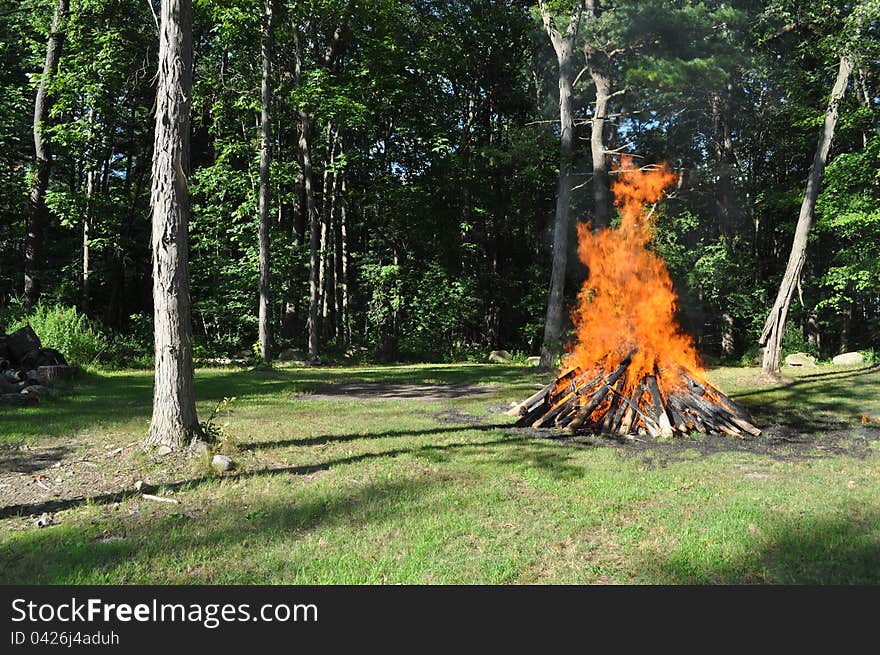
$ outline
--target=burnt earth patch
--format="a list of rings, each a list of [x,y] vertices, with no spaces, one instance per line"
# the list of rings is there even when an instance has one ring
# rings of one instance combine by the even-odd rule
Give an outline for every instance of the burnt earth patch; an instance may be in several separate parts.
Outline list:
[[[849,426],[823,430],[810,433],[798,432],[786,426],[776,425],[765,428],[761,436],[737,438],[718,434],[698,434],[665,439],[657,439],[646,435],[635,437],[608,436],[599,434],[579,436],[561,436],[559,430],[515,429],[516,433],[535,438],[552,438],[574,447],[614,447],[622,458],[639,458],[650,468],[665,466],[669,463],[693,459],[695,454],[699,457],[708,457],[721,453],[739,453],[761,455],[777,461],[798,461],[839,457],[866,458],[872,451],[871,443],[880,441],[880,427],[870,426]]]

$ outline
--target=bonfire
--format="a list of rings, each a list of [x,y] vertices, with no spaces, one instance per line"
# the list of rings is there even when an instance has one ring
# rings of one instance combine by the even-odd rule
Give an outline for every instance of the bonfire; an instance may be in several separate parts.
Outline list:
[[[518,426],[567,428],[571,432],[601,432],[625,435],[646,434],[659,438],[692,432],[760,435],[747,412],[709,382],[692,339],[682,331],[676,319],[677,298],[665,262],[648,247],[652,239],[654,210],[663,193],[678,178],[664,165],[637,169],[630,159],[623,158],[612,188],[620,215],[620,225],[593,231],[588,223],[578,225],[578,255],[589,271],[572,313],[576,334],[568,346],[558,378],[511,409],[510,414],[519,416]]]

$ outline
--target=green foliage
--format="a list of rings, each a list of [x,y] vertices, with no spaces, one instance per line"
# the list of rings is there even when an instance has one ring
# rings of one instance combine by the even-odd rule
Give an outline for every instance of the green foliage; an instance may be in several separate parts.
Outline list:
[[[9,325],[7,331],[12,332],[28,324],[33,328],[45,347],[56,349],[63,354],[69,363],[84,366],[90,366],[99,362],[102,357],[106,359],[109,340],[99,325],[73,307],[38,304],[32,312]]]
[[[217,417],[224,411],[228,417],[231,406],[238,399],[234,397],[224,397],[215,404],[207,419],[201,422],[200,425],[205,441],[209,443],[218,443],[222,446],[228,436],[225,431],[229,424],[228,420],[220,425],[217,421]]]

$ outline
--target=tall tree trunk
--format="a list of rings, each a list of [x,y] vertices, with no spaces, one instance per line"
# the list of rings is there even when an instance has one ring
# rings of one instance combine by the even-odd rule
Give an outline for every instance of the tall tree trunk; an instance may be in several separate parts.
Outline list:
[[[271,128],[270,109],[272,100],[271,67],[273,28],[273,11],[272,0],[266,0],[262,24],[261,45],[262,70],[261,93],[261,130],[259,208],[259,343],[261,360],[266,363],[271,363],[271,310],[270,287],[270,175],[271,153]]]
[[[188,245],[189,202],[188,195],[189,144],[192,76],[192,0],[162,0],[159,59],[151,198],[152,226],[155,373],[152,417],[145,444],[179,448],[202,435],[195,408],[191,334],[191,310],[189,292]]]
[[[719,229],[724,245],[728,250],[732,248],[732,209],[731,164],[733,153],[733,146],[731,130],[731,98],[733,86],[729,80],[724,95],[720,93],[713,94],[711,101],[713,120],[715,165],[716,171],[715,204],[715,211]]]
[[[65,25],[69,12],[69,0],[58,0],[55,7],[43,70],[35,102],[33,125],[35,156],[34,176],[29,196],[24,271],[24,302],[27,307],[32,307],[37,301],[40,291],[39,275],[42,265],[42,250],[45,228],[48,221],[48,211],[45,201],[46,192],[48,187],[52,163],[52,155],[50,139],[43,132],[48,123],[51,100],[48,95],[48,86],[56,74],[65,38]]]
[[[90,298],[90,254],[92,221],[94,212],[95,192],[95,179],[98,172],[92,168],[87,172],[86,189],[87,203],[85,213],[83,217],[82,246],[81,297],[81,308],[84,313],[89,312]]]
[[[800,211],[790,255],[785,272],[775,303],[768,316],[759,342],[765,346],[762,369],[765,375],[778,378],[780,372],[782,345],[789,306],[804,264],[809,232],[813,222],[815,205],[837,121],[840,102],[844,96],[853,67],[852,59],[845,55],[840,58],[838,73],[826,111],[823,128],[814,157]]]
[[[303,109],[300,113],[301,128],[299,146],[302,154],[303,164],[304,190],[308,218],[310,254],[308,329],[308,352],[310,360],[314,361],[318,359],[319,336],[318,332],[319,296],[318,276],[320,263],[319,258],[319,228],[312,184],[311,149],[311,122],[307,111]]]
[[[349,284],[348,261],[349,255],[348,228],[347,177],[345,170],[343,169],[341,179],[340,208],[340,277],[340,323],[343,342],[347,345],[351,342],[351,332],[349,312]]]
[[[569,25],[564,35],[557,30],[546,1],[539,2],[543,22],[557,56],[558,71],[560,121],[560,165],[553,233],[551,279],[541,354],[541,367],[546,369],[551,367],[561,348],[561,339],[563,315],[563,298],[567,263],[568,237],[570,229],[570,208],[572,188],[572,162],[574,138],[574,130],[572,106],[572,64],[575,41],[585,4],[578,2],[570,19]],[[589,11],[592,16],[592,2]]]
[[[330,335],[330,296],[329,298],[332,240],[332,231],[331,227],[333,206],[333,195],[331,188],[336,184],[333,169],[335,165],[337,144],[337,135],[332,131],[332,127],[328,122],[327,129],[327,144],[329,155],[323,174],[321,194],[321,208],[319,256],[320,260],[318,286],[320,297],[320,309],[321,331],[325,338]]]
[[[304,106],[297,109],[300,121],[299,148],[303,172],[303,192],[309,230],[310,261],[309,280],[308,337],[308,358],[313,362],[318,361],[319,335],[318,331],[319,297],[318,277],[319,267],[319,228],[314,196],[311,157],[311,120],[308,108]],[[302,41],[297,30],[293,30],[296,84],[302,84],[302,68],[303,56]]]
[[[604,129],[607,118],[608,103],[611,93],[611,81],[608,62],[602,60],[597,53],[587,52],[587,64],[596,89],[596,94],[594,114],[591,124],[591,136],[590,141],[593,177],[592,182],[594,206],[593,219],[593,229],[607,227],[610,223],[609,217],[610,211],[609,203],[610,189],[610,184],[605,153]]]

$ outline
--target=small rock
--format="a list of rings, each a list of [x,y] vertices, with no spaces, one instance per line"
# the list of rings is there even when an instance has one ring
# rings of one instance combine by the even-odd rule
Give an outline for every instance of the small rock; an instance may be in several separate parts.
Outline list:
[[[851,366],[860,365],[865,362],[864,356],[859,352],[848,352],[835,356],[832,360],[832,365],[845,366]]]
[[[36,384],[25,387],[21,392],[23,394],[35,394],[41,399],[47,397],[52,397],[57,396],[57,392],[51,388],[37,384]]]
[[[43,528],[51,525],[55,523],[54,519],[52,515],[44,512],[41,516],[36,519],[35,524],[36,528]]]
[[[145,485],[145,481],[139,480],[135,482],[134,487],[136,491],[140,492],[144,489]]]
[[[249,359],[253,357],[253,352],[248,349],[243,349],[235,353],[235,357],[239,359]]]
[[[793,353],[786,356],[785,361],[786,365],[794,367],[807,367],[809,368],[816,367],[816,358],[806,353]]]
[[[302,351],[298,349],[288,348],[284,348],[278,355],[276,359],[281,362],[293,361],[294,362],[305,362],[308,360],[308,356]]]
[[[211,465],[214,470],[219,472],[223,472],[231,470],[234,468],[233,460],[228,456],[217,454],[212,458]]]
[[[526,363],[531,366],[536,367],[540,365],[541,358],[538,356],[533,356],[526,359]]]
[[[166,445],[161,445],[156,451],[157,456],[166,456],[172,453],[173,449]]]
[[[494,351],[490,353],[488,358],[490,362],[495,363],[506,363],[510,362],[512,358],[509,352],[502,350]]]
[[[37,394],[17,393],[8,393],[0,395],[0,404],[4,404],[24,406],[36,405],[39,402],[40,398]]]

